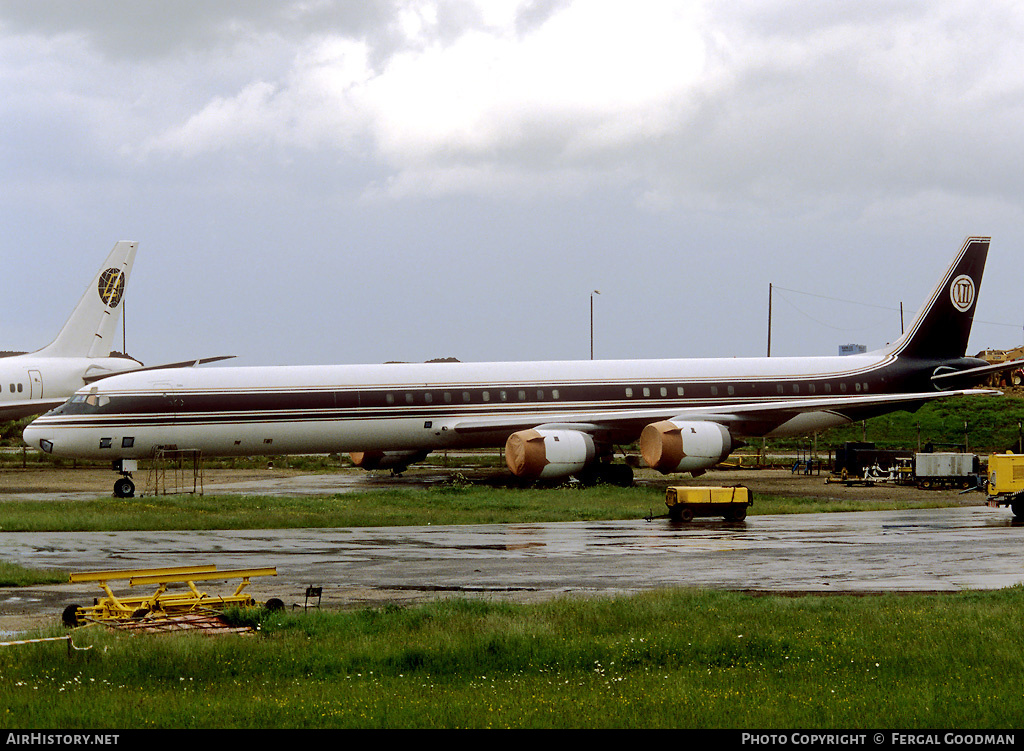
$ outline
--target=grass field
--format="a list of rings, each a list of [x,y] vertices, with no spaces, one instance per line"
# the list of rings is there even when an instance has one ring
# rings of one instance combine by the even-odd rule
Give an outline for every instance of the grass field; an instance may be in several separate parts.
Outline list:
[[[249,495],[179,495],[124,499],[104,497],[89,501],[4,501],[0,532],[67,531],[246,529],[464,524],[523,523],[631,519],[667,514],[663,487],[638,486],[624,488],[608,485],[538,489],[515,489],[460,484],[419,489],[398,489],[298,497],[276,497]],[[874,507],[852,501],[758,494],[750,514],[770,514],[851,511]],[[901,500],[897,494],[885,506],[890,509],[931,507],[957,505],[957,495],[937,494],[929,500]]]
[[[455,600],[414,607],[303,614],[265,614],[256,636],[124,636],[90,628],[74,632],[75,651],[69,657],[60,643],[0,650],[1,728],[878,728],[1017,728],[1024,713],[1024,636],[1019,627],[1024,589],[1013,588],[1002,592],[903,596],[761,597],[705,591],[658,591],[630,598],[562,600],[531,606]]]

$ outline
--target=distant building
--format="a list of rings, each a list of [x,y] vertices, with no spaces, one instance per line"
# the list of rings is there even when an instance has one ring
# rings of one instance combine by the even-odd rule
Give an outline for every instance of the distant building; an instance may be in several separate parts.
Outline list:
[[[839,346],[839,354],[840,356],[856,354],[862,354],[867,352],[867,348],[866,345],[858,344],[846,344]]]

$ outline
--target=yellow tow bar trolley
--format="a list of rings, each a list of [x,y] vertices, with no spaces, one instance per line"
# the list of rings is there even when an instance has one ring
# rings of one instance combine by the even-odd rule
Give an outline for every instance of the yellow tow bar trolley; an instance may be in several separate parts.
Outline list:
[[[62,618],[65,625],[74,627],[88,620],[101,621],[141,619],[151,615],[164,617],[211,609],[221,609],[230,605],[245,607],[256,605],[255,599],[243,591],[249,584],[251,578],[259,576],[277,576],[276,567],[267,567],[227,570],[217,570],[215,564],[141,569],[127,569],[71,573],[69,583],[95,582],[106,595],[95,599],[92,606],[69,605],[64,609]],[[241,579],[234,592],[228,595],[211,595],[198,589],[196,581],[224,581],[232,579]],[[111,588],[111,582],[127,582],[129,586],[156,586],[150,595],[128,597],[116,595]],[[169,591],[170,585],[186,585],[183,591]]]

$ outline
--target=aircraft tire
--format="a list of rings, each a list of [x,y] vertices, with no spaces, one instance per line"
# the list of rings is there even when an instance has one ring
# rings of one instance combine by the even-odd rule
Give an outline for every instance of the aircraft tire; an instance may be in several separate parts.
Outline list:
[[[135,486],[131,479],[123,477],[115,481],[113,493],[116,498],[126,498],[133,497],[134,495]]]

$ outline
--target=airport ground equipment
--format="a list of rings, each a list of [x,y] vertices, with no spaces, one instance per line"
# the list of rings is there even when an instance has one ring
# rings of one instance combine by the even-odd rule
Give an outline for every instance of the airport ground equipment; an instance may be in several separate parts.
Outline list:
[[[980,460],[976,455],[956,452],[937,452],[933,453],[917,453],[914,457],[913,482],[920,488],[955,488],[963,490],[977,486],[980,472]]]
[[[988,479],[985,485],[987,496],[987,505],[992,507],[1009,506],[1017,519],[1024,519],[1024,455],[1006,453],[990,455],[988,461]]]
[[[65,625],[72,627],[88,621],[120,621],[143,618],[151,614],[159,617],[210,610],[218,610],[230,605],[248,607],[258,604],[251,596],[243,591],[249,584],[251,578],[259,576],[277,576],[276,567],[218,570],[214,564],[206,565],[96,571],[71,573],[69,583],[95,582],[106,595],[95,599],[92,606],[69,605],[64,609],[62,618]],[[225,580],[242,579],[231,595],[211,595],[198,589],[195,582]],[[129,586],[156,586],[151,595],[126,597],[116,595],[111,589],[110,582],[127,581]],[[168,587],[182,583],[188,588],[184,591],[170,592]]]
[[[753,502],[751,491],[744,485],[724,487],[672,486],[666,489],[666,502],[671,520],[688,522],[697,516],[704,517],[722,516],[729,521],[741,521],[746,518],[748,508]]]
[[[977,358],[981,359],[993,364],[1010,362],[1024,358],[1024,345],[1010,350],[999,350],[989,349],[978,353]],[[1024,369],[1017,368],[1007,372],[995,372],[987,379],[986,384],[995,388],[1024,385]]]
[[[846,483],[891,481],[906,472],[897,470],[902,467],[906,467],[906,462],[914,457],[911,451],[878,449],[872,442],[847,442],[836,449],[833,470],[833,474],[838,476],[838,481]]]

